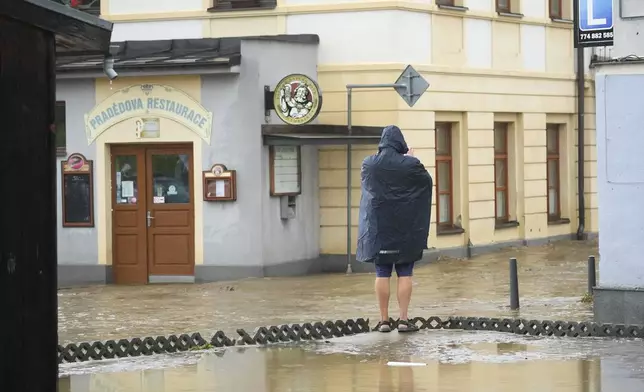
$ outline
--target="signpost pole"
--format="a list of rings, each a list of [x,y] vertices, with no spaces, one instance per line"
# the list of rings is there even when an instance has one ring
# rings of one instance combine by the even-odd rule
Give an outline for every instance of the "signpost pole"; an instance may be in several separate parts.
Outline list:
[[[584,240],[585,221],[584,168],[585,120],[584,116],[585,108],[585,62],[584,53],[585,47],[579,43],[580,35],[580,0],[574,0],[573,13],[574,11],[574,30],[576,49],[577,100],[578,160],[578,179],[578,227],[576,235],[577,240]]]
[[[585,131],[585,47],[614,46],[614,5],[613,0],[573,0],[574,45],[576,49],[577,99],[577,126],[578,138],[577,142],[578,154],[577,162],[578,198],[578,220],[577,239],[582,241],[585,237],[584,231],[585,227],[584,157]]]
[[[347,85],[347,124],[349,140],[348,139],[346,156],[347,162],[347,236],[347,242],[346,246],[347,258],[347,269],[346,273],[348,274],[352,273],[351,260],[352,235],[351,230],[351,215],[352,211],[351,207],[352,187],[352,146],[351,142],[352,130],[352,88]]]
[[[346,156],[347,162],[347,232],[346,254],[347,268],[347,274],[352,274],[352,268],[351,261],[352,255],[352,235],[351,231],[352,225],[352,203],[351,199],[352,193],[352,145],[351,141],[352,131],[352,91],[355,89],[367,89],[392,88],[396,90],[411,108],[430,85],[428,84],[423,77],[414,70],[411,66],[407,66],[398,79],[396,83],[373,84],[349,84],[346,86],[347,92],[347,131],[348,135],[347,152]]]
[[[351,230],[352,224],[352,199],[352,145],[351,141],[352,131],[352,93],[353,89],[364,89],[387,88],[392,88],[401,87],[409,90],[409,86],[405,84],[397,84],[350,84],[346,86],[347,90],[347,131],[349,137],[347,145],[347,151],[346,155],[347,165],[347,209],[346,213],[347,217],[347,240],[346,247],[347,269],[346,273],[351,275],[352,271],[351,261],[352,255],[351,251],[352,245],[352,234]]]

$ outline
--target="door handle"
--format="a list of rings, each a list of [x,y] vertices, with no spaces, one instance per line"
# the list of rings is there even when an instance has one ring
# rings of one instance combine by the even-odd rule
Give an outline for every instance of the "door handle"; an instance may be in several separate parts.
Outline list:
[[[151,211],[147,211],[147,217],[146,215],[147,221],[147,227],[151,227],[152,220],[155,219],[151,214]]]

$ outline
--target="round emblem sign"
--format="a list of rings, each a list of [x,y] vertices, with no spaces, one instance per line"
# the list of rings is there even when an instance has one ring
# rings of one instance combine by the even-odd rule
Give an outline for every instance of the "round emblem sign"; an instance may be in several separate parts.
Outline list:
[[[292,74],[282,79],[276,86],[273,99],[275,110],[278,116],[284,123],[292,125],[300,125],[308,123],[316,118],[322,106],[322,98],[319,87],[315,81],[305,75],[299,74]]]
[[[217,177],[222,175],[227,169],[223,164],[214,164],[211,169],[211,172]]]
[[[68,163],[69,167],[73,170],[80,170],[85,165],[85,161],[83,157],[77,154],[72,154],[68,159]]]

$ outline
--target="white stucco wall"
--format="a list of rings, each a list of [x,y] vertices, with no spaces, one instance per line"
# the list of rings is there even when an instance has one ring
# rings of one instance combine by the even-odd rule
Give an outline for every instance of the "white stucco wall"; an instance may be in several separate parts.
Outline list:
[[[203,11],[204,5],[202,0],[183,0],[179,1],[175,0],[110,0],[108,3],[109,14],[135,14],[158,13],[194,11]]]
[[[80,153],[90,160],[96,160],[96,150],[95,145],[88,146],[85,134],[84,116],[95,104],[95,87],[93,79],[78,79],[76,80],[58,80],[56,87],[57,100],[66,102],[66,148],[68,155],[74,153]],[[58,157],[57,162],[57,218],[58,264],[97,264],[97,255],[98,239],[96,227],[90,228],[78,228],[62,227],[62,204],[60,191],[61,183],[60,164],[66,157]],[[99,195],[94,192],[94,206]],[[95,221],[100,218],[95,216]]]
[[[166,21],[126,22],[115,23],[111,39],[112,42],[149,40],[186,39],[198,39],[203,38],[203,23],[199,20],[168,20]]]
[[[644,56],[644,39],[641,38],[644,31],[644,2],[640,0],[613,0],[614,4],[614,45],[609,52],[612,57],[621,57],[636,54],[634,55]]]
[[[644,288],[643,252],[644,248],[644,156],[641,149],[644,144],[644,110],[642,110],[642,100],[644,96],[644,65],[628,65],[606,66],[600,68],[596,76],[597,118],[597,155],[599,214],[599,240],[601,261],[599,268],[599,287]]]
[[[387,11],[346,12],[290,15],[286,21],[286,34],[317,34],[320,38],[318,61],[321,64],[387,63],[392,61],[413,64],[425,64],[431,62],[431,15],[427,14],[402,11]]]
[[[261,125],[264,121],[263,100],[248,97],[262,97],[265,84],[273,87],[282,78],[291,73],[302,73],[317,79],[317,45],[256,41],[243,41],[242,46],[242,61],[240,75],[211,75],[202,77],[202,103],[213,111],[214,122],[211,145],[203,145],[202,170],[207,170],[215,163],[223,163],[237,171],[237,201],[233,203],[207,203],[204,207],[204,265],[247,267],[265,267],[293,261],[313,259],[319,256],[319,226],[317,148],[313,146],[302,146],[302,194],[297,197],[296,218],[286,221],[280,219],[279,198],[269,196],[269,165],[268,148],[262,144]],[[278,125],[279,120],[274,116],[271,122]]]

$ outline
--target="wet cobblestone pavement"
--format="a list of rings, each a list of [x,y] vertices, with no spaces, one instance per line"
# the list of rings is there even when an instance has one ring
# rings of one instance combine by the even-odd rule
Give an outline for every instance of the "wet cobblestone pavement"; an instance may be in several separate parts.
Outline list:
[[[252,329],[261,325],[366,317],[377,318],[377,308],[373,290],[373,274],[335,274],[290,278],[248,279],[236,282],[186,285],[105,286],[59,290],[59,341],[63,343],[179,333],[200,332],[206,336],[218,330],[233,334],[236,328]],[[539,247],[509,249],[465,260],[443,260],[417,268],[410,315],[433,316],[521,317],[533,319],[589,320],[592,316],[592,306],[579,302],[586,290],[586,261],[588,256],[597,253],[597,243],[566,241]],[[513,313],[508,307],[508,261],[509,257],[518,257],[521,310]],[[396,315],[397,306],[393,295],[391,314]]]

